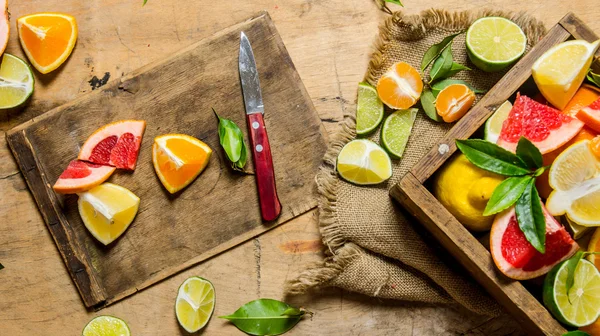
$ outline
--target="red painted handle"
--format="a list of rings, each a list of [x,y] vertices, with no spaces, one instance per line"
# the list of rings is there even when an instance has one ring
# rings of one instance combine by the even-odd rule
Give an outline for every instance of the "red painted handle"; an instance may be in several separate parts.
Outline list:
[[[277,195],[275,178],[271,151],[262,113],[247,114],[247,122],[249,130],[251,145],[250,149],[253,155],[260,205],[262,217],[265,221],[271,221],[276,219],[279,215],[281,211],[281,205]]]

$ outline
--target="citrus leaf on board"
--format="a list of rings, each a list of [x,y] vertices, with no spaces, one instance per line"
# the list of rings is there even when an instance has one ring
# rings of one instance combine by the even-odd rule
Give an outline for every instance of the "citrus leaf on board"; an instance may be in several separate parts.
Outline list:
[[[246,333],[252,335],[280,335],[292,329],[302,318],[306,314],[305,310],[293,307],[283,302],[272,299],[259,299],[247,303],[241,307],[231,315],[224,316],[220,316],[220,318],[226,319],[233,323],[237,328]]]
[[[488,141],[477,139],[473,139],[461,140],[457,139],[456,144],[460,151],[466,156],[468,160],[476,166],[482,169],[506,176],[523,176],[531,173],[526,164],[514,154],[504,149],[499,146]]]

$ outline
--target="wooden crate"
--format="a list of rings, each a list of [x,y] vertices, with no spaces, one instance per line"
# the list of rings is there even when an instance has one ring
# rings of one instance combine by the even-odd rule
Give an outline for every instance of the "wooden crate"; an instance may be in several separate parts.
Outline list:
[[[555,45],[569,39],[582,39],[592,42],[599,38],[578,18],[570,12],[560,22],[495,85],[467,115],[463,118],[403,177],[401,181],[390,190],[391,196],[399,202],[427,228],[440,242],[466,269],[505,309],[515,317],[530,334],[561,335],[566,331],[563,327],[529,291],[518,281],[510,279],[497,270],[489,252],[430,192],[424,184],[456,151],[455,140],[470,138],[485,122],[497,108],[517,91],[531,76],[531,66],[542,54]],[[600,63],[597,58],[593,65],[594,69],[600,68]]]

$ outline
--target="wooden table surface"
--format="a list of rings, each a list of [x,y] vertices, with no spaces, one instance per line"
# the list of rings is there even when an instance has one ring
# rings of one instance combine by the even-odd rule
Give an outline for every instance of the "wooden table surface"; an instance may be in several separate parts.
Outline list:
[[[216,287],[217,301],[214,316],[231,313],[244,303],[260,297],[277,298],[307,308],[315,313],[313,318],[302,321],[289,335],[437,335],[441,334],[504,335],[519,332],[517,324],[507,317],[492,320],[475,316],[460,308],[380,300],[333,289],[298,297],[283,297],[283,283],[322,257],[315,210],[273,230],[98,312],[86,311],[9,150],[4,137],[5,130],[90,91],[103,81],[115,79],[147,63],[165,57],[190,44],[244,19],[261,10],[268,10],[276,25],[321,118],[328,132],[335,132],[344,113],[354,113],[357,83],[362,79],[379,23],[386,17],[371,0],[305,0],[207,1],[148,0],[147,6],[142,7],[142,0],[29,0],[10,3],[11,35],[7,52],[24,57],[17,38],[15,20],[19,16],[36,12],[65,12],[76,16],[79,27],[79,38],[73,54],[62,67],[47,76],[36,73],[36,87],[32,101],[22,112],[0,115],[0,261],[5,267],[0,273],[0,326],[2,335],[77,335],[90,318],[102,314],[116,315],[127,321],[134,335],[183,335],[174,315],[174,302],[179,284],[187,277],[197,275],[210,279]],[[517,1],[495,0],[404,0],[407,12],[412,14],[431,7],[461,10],[485,7],[529,11],[549,27],[571,10],[600,33],[600,8],[595,0],[537,0]],[[206,335],[241,335],[233,325],[214,317],[205,331]]]

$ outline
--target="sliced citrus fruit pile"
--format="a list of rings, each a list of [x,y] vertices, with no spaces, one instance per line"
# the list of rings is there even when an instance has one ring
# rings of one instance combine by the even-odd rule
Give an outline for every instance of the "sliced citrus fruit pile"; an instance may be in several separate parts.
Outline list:
[[[18,107],[24,104],[34,91],[34,76],[29,66],[24,61],[17,57],[10,54],[4,53],[0,67],[0,109],[8,109]]]
[[[121,319],[111,316],[103,315],[95,318],[90,321],[85,327],[82,333],[82,336],[130,336],[131,334],[128,325]]]
[[[201,329],[207,324],[211,317],[215,306],[215,290],[211,282],[200,277],[190,277],[184,281],[178,290],[175,307],[177,319],[182,328],[190,333],[194,333]]]
[[[573,255],[579,248],[577,244],[560,224],[550,215],[543,205],[542,208],[546,221],[545,254],[538,252],[528,241],[519,227],[514,206],[495,216],[490,235],[490,251],[495,264],[501,272],[510,278],[520,280],[531,279],[549,272],[553,266]]]
[[[571,146],[557,157],[549,171],[549,184],[554,190],[547,199],[546,205],[549,211],[553,216],[557,216],[566,214],[571,221],[583,226],[600,226],[600,160],[591,152],[589,140],[584,140]]]
[[[484,131],[484,139],[493,143],[497,143],[501,132],[504,121],[507,119],[512,107],[511,101],[506,101],[499,106],[491,117],[486,121]]]
[[[418,112],[419,110],[415,108],[404,110],[399,110],[389,115],[384,122],[381,132],[381,141],[385,149],[395,158],[401,158],[407,145],[412,128]]]
[[[211,148],[203,142],[193,137],[183,134],[166,134],[155,138],[153,146],[153,164],[156,172],[160,180],[166,189],[171,193],[175,193],[184,188],[188,185],[204,170],[208,163],[212,152]]]
[[[108,179],[116,169],[115,167],[100,165],[78,160],[72,160],[60,176],[52,188],[57,192],[67,194],[79,193],[90,189],[102,183]]]
[[[423,83],[418,71],[406,62],[397,62],[389,70],[380,77],[377,84],[377,93],[382,102],[392,109],[408,109],[416,103],[420,97],[423,89]]]
[[[104,183],[85,192],[79,194],[78,205],[79,213],[86,227],[93,236],[99,241],[105,245],[109,244],[119,237],[129,226],[136,216],[139,206],[140,200],[137,196],[127,189],[111,183]]]
[[[74,17],[68,14],[54,13],[38,13],[20,17],[17,21],[17,27],[19,34],[19,39],[25,53],[32,64],[40,73],[45,74],[54,70],[64,63],[71,53],[76,43],[78,32],[76,21]]]
[[[463,84],[452,84],[442,90],[438,95],[435,102],[436,110],[439,116],[441,116],[444,121],[448,123],[456,121],[466,114],[473,104],[475,99],[475,94],[470,88]]]
[[[558,320],[568,325],[578,327],[590,325],[595,322],[600,314],[600,274],[597,268],[593,264],[586,260],[580,260],[576,267],[574,274],[574,284],[567,294],[566,286],[568,271],[566,261],[558,265],[545,277],[543,291],[543,301],[546,306]]]
[[[392,174],[392,170],[391,161],[387,153],[379,146],[370,140],[360,139],[351,141],[344,146],[340,152],[337,159],[337,170],[341,177],[350,182],[360,185],[378,184],[390,178]]]
[[[356,130],[357,134],[362,135],[372,132],[381,122],[383,118],[384,112],[383,104],[379,98],[376,89],[367,83],[361,82],[358,86],[358,93],[356,117]]]
[[[122,120],[106,125],[96,131],[86,140],[81,149],[79,154],[78,159],[88,161],[94,163],[114,166],[118,168],[125,169],[134,170],[141,142],[146,125],[146,121],[136,120]]]
[[[583,40],[571,40],[559,44],[544,53],[534,64],[532,68],[532,75],[538,88],[545,98],[554,106],[562,110],[572,98],[584,80],[593,58],[594,54],[600,45],[600,41],[589,43]]]
[[[583,127],[583,123],[577,119],[563,114],[559,111],[549,106],[540,103],[524,95],[518,94],[510,113],[504,123],[497,144],[505,149],[515,152],[518,141],[522,136],[528,139],[544,154],[554,150],[562,146],[578,134]]]
[[[577,112],[576,115],[577,118],[585,123],[589,127],[595,131],[600,133],[600,98],[592,103],[588,106],[584,107]]]
[[[471,61],[481,70],[490,72],[499,71],[515,63],[524,53],[526,49],[527,40],[525,35],[519,26],[510,20],[500,17],[485,17],[477,20],[471,25],[467,31],[466,38],[467,53]]]

